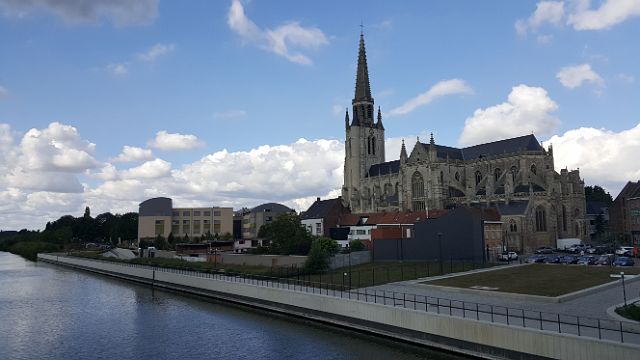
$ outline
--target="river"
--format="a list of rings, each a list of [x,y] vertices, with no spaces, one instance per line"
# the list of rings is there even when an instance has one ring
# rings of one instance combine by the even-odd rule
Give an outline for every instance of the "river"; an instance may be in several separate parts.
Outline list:
[[[10,253],[0,252],[0,359],[259,359],[458,359],[452,355],[305,321],[185,295],[156,290],[150,287],[48,264],[31,262]]]

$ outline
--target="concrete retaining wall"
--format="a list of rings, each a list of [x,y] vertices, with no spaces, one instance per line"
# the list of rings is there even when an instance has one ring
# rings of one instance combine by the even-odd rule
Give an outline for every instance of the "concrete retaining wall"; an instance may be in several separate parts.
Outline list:
[[[273,255],[261,255],[239,254],[233,254],[223,253],[221,256],[221,263],[235,265],[255,266],[276,267],[295,267],[302,268],[307,258],[306,256],[295,256]]]
[[[342,267],[346,267],[350,264],[353,266],[365,263],[371,262],[371,253],[368,251],[359,251],[355,252],[351,252],[351,254],[337,254],[331,257],[329,261],[329,269],[336,269]]]
[[[218,298],[265,309],[316,320],[341,326],[456,352],[488,358],[508,358],[531,359],[549,358],[562,359],[629,359],[640,358],[640,346],[525,328],[514,327],[501,324],[459,318],[329,296],[279,288],[263,287],[229,280],[217,280],[142,268],[135,268],[85,259],[38,254],[40,260],[72,266],[145,283],[152,283],[156,286]]]

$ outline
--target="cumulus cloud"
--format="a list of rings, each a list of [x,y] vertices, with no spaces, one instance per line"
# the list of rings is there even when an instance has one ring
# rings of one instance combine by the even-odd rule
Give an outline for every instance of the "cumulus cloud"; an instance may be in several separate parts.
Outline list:
[[[153,155],[152,150],[137,147],[129,146],[125,145],[122,150],[122,153],[116,157],[111,159],[111,161],[116,162],[128,162],[145,161],[153,159]]]
[[[7,97],[9,93],[7,89],[0,85],[0,100],[1,100],[6,97]]]
[[[243,110],[235,109],[231,109],[229,110],[217,112],[214,112],[213,117],[214,119],[221,120],[226,120],[237,119],[245,117],[247,114],[247,112]]]
[[[459,141],[460,145],[471,145],[524,135],[532,132],[539,135],[551,135],[561,122],[551,113],[557,109],[557,105],[548,95],[545,89],[538,87],[531,87],[523,84],[513,87],[506,102],[483,109],[477,109],[471,117],[467,118]]]
[[[426,105],[439,98],[450,95],[459,94],[466,94],[473,93],[473,90],[467,85],[465,81],[458,79],[447,80],[441,81],[434,85],[428,90],[407,101],[402,105],[391,110],[388,114],[390,116],[405,115],[413,111],[420,106]]]
[[[564,3],[561,1],[541,1],[536,4],[536,9],[532,15],[526,20],[520,19],[516,21],[515,26],[517,33],[522,36],[526,35],[528,30],[535,30],[544,24],[547,23],[555,25],[560,25],[564,14]]]
[[[178,133],[169,133],[163,130],[156,133],[156,137],[148,142],[148,146],[154,148],[166,151],[190,150],[196,148],[204,146],[204,143],[194,135],[187,134],[185,135]]]
[[[145,52],[137,55],[138,59],[149,62],[153,62],[159,57],[169,54],[175,50],[175,44],[164,44],[158,43]]]
[[[576,30],[597,30],[608,29],[625,21],[630,18],[640,16],[640,2],[636,0],[607,0],[600,2],[600,6],[593,10],[589,0],[576,1],[575,11],[568,16],[567,23],[572,26]]]
[[[573,89],[573,88],[580,87],[584,82],[588,82],[602,85],[604,81],[601,76],[594,71],[589,64],[582,64],[580,65],[570,66],[562,68],[557,74],[556,76],[563,86]]]
[[[126,26],[148,24],[156,18],[158,9],[158,0],[138,0],[134,1],[126,0],[12,0],[0,0],[0,11],[4,16],[17,17],[21,18],[36,13],[51,13],[62,18],[67,23],[97,23],[103,18],[108,20],[116,26]]]
[[[304,65],[308,65],[312,64],[312,60],[307,56],[300,52],[291,48],[316,49],[329,43],[328,39],[321,30],[315,27],[303,27],[297,22],[290,22],[272,29],[268,28],[264,29],[259,28],[256,24],[245,15],[244,8],[240,0],[232,0],[231,6],[227,18],[227,23],[230,29],[239,35],[245,42],[254,44],[263,49],[274,53],[283,57],[292,62]]]
[[[128,74],[128,69],[126,64],[122,63],[114,63],[106,66],[107,71],[108,71],[112,74],[118,76],[124,76]]]
[[[608,189],[614,192],[618,190],[628,181],[637,181],[640,177],[640,166],[637,160],[637,155],[640,151],[640,123],[633,128],[617,132],[605,129],[599,129],[586,127],[570,130],[560,135],[553,135],[544,145],[553,144],[555,165],[558,170],[567,167],[571,169],[580,168],[580,173],[586,183],[603,185]]]
[[[168,176],[171,172],[171,164],[161,159],[158,158],[151,161],[148,161],[137,167],[131,168],[126,170],[122,172],[122,178],[127,179],[154,179]]]

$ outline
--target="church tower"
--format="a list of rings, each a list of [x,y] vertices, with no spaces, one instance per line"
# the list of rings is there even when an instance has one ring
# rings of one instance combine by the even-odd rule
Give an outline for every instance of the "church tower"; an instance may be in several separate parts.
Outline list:
[[[371,194],[361,194],[361,181],[366,177],[371,165],[385,163],[384,132],[381,112],[379,108],[376,122],[374,103],[371,93],[366,55],[364,36],[361,31],[360,37],[355,90],[355,95],[352,101],[352,120],[350,124],[348,110],[345,117],[346,134],[345,145],[344,185],[342,191],[343,201],[354,211],[358,211],[360,207],[360,201],[364,198],[370,197]]]

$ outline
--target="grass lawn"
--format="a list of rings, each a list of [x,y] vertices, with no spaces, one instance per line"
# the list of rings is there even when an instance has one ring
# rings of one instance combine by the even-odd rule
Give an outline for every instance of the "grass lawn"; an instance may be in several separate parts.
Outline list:
[[[616,309],[615,311],[620,315],[626,318],[637,321],[640,321],[640,304],[628,304],[627,306],[623,306]]]
[[[617,280],[609,275],[623,271],[627,274],[640,274],[640,268],[615,268],[591,266],[531,264],[531,265],[510,268],[425,282],[423,284],[468,288],[477,286],[491,288],[496,291],[546,296],[557,296]]]

